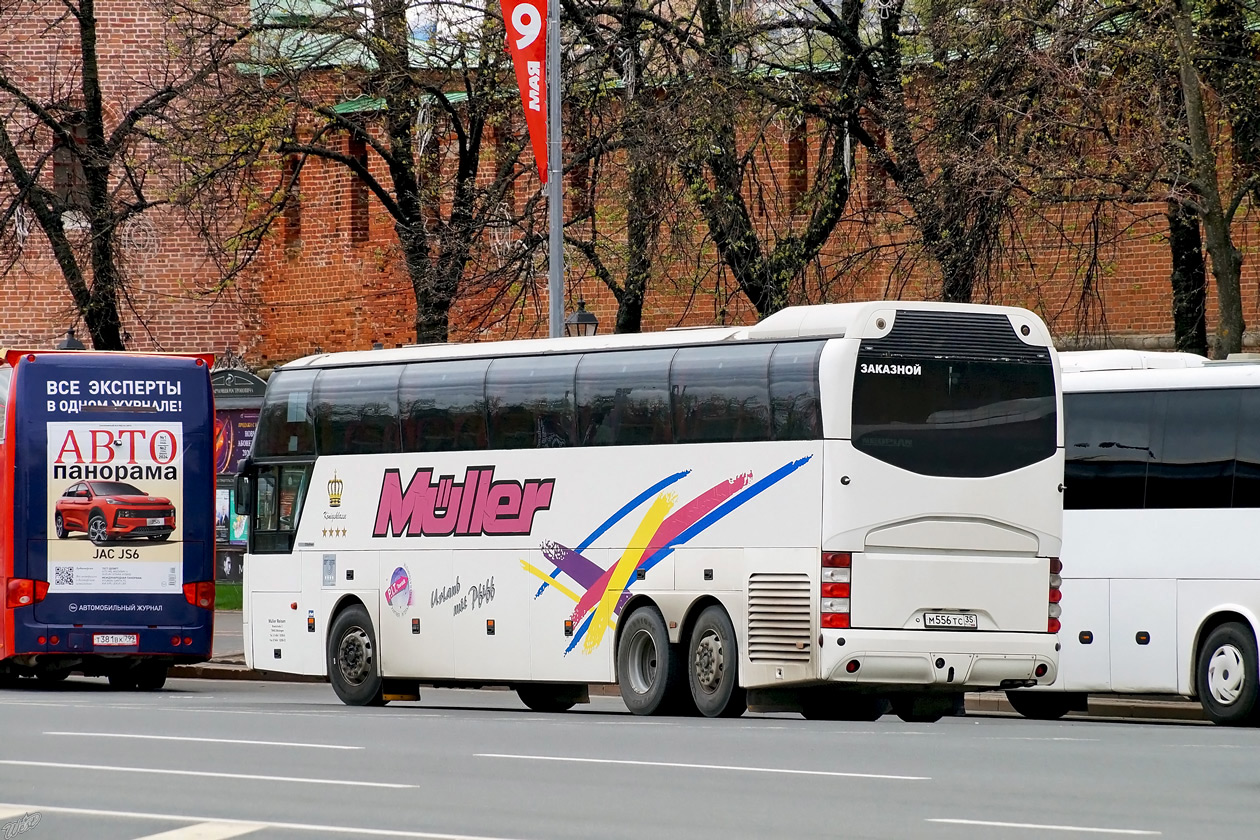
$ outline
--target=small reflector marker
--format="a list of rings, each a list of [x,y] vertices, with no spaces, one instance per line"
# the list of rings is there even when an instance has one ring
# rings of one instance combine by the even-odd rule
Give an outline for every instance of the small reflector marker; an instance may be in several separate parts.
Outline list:
[[[384,693],[382,695],[382,699],[389,702],[411,702],[419,700],[419,694],[406,694]]]
[[[183,644],[186,646],[192,645],[193,641],[191,637],[184,637]]]
[[[860,662],[857,660],[850,660],[846,665],[846,671],[849,673],[854,673],[858,671],[860,667]]]
[[[172,646],[179,646],[181,643],[181,638],[178,636],[171,637],[171,642]]]
[[[53,645],[58,645],[60,640],[58,636],[54,635],[54,636],[50,637],[50,643]]]
[[[1036,665],[1035,672],[1035,676],[1039,677],[1044,677],[1048,671],[1048,666],[1043,663]]]
[[[495,621],[492,619],[486,619],[486,629],[487,635],[495,635]]]
[[[46,637],[40,635],[37,639],[37,643],[40,645],[46,645],[47,641]]]
[[[292,602],[290,606],[291,610],[297,610],[298,608],[298,603],[296,602]]]
[[[573,624],[572,620],[564,620],[564,635],[567,637],[571,637],[573,633]]]
[[[678,625],[676,621],[670,621],[669,624],[670,629],[676,629]]]
[[[1138,631],[1135,638],[1138,645],[1148,645],[1150,641],[1150,634],[1146,631]]]
[[[1093,636],[1092,632],[1087,630],[1079,632],[1079,642],[1086,645],[1091,644],[1093,640]]]
[[[412,634],[420,634],[420,620],[417,618],[413,618],[411,621],[411,630]]]

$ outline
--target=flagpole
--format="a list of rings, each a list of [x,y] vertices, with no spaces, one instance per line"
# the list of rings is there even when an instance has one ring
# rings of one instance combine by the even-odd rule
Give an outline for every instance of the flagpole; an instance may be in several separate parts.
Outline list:
[[[549,0],[547,14],[548,166],[549,244],[549,335],[553,338],[564,336],[563,198],[563,175],[561,113],[560,34],[560,0]]]

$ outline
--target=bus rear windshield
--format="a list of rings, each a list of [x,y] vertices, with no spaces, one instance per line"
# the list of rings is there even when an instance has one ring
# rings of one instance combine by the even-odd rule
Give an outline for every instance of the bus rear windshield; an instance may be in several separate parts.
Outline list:
[[[1049,360],[901,359],[883,354],[859,354],[853,394],[852,443],[857,450],[890,464],[925,476],[980,477],[1005,473],[1043,460],[1055,453],[1057,421],[1053,369]]]

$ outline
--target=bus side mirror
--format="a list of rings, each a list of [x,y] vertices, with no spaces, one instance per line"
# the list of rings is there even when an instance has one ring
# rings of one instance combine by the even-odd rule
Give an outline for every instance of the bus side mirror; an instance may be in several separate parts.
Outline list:
[[[245,516],[249,514],[252,506],[252,486],[249,476],[245,474],[236,475],[234,511],[237,516]]]

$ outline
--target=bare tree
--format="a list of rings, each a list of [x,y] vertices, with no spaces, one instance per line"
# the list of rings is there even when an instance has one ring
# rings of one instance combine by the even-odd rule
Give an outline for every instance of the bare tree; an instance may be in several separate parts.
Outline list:
[[[207,121],[214,121],[218,91],[232,84],[231,63],[244,56],[240,47],[249,34],[247,4],[152,1],[128,25],[102,18],[94,0],[21,0],[0,6],[0,22],[13,37],[38,32],[38,47],[44,58],[39,67],[24,67],[21,50],[0,56],[0,156],[8,176],[0,188],[0,245],[6,274],[21,262],[26,220],[32,219],[42,233],[95,349],[125,350],[126,338],[119,313],[128,305],[130,279],[120,255],[119,238],[126,225],[154,208],[169,207],[195,215],[206,248],[223,268],[214,285],[220,289],[247,265],[258,239],[234,224],[241,216],[211,212],[206,195],[219,194],[254,160],[260,143],[249,131],[232,131],[232,141],[191,164],[180,138],[204,137]],[[145,67],[129,72],[108,62],[119,60],[101,45],[122,25],[144,28],[153,38]]]
[[[414,325],[418,343],[447,341],[451,311],[457,300],[469,301],[473,322],[485,322],[536,299],[534,253],[546,237],[536,231],[542,204],[531,172],[532,162],[521,158],[527,142],[518,127],[520,104],[497,7],[403,0],[346,1],[320,4],[317,15],[290,16],[282,6],[270,7],[266,18],[283,31],[258,45],[259,95],[288,107],[291,125],[276,150],[298,161],[290,173],[294,179],[308,157],[317,157],[346,168],[378,202],[390,218],[416,305]],[[505,250],[489,246],[509,236],[513,245]]]

